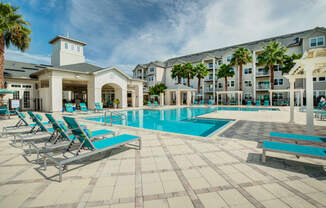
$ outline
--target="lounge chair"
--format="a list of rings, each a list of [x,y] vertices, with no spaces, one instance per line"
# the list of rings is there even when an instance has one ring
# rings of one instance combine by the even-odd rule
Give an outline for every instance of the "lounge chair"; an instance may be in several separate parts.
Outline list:
[[[310,146],[306,146],[302,145],[285,143],[270,141],[264,141],[262,147],[263,151],[262,156],[262,162],[266,162],[266,152],[268,151],[281,153],[295,155],[298,157],[300,156],[304,156],[309,157],[321,159],[326,159],[326,149],[324,148]]]
[[[8,117],[9,119],[11,115],[16,115],[16,113],[11,111],[10,111],[8,107],[0,107],[0,115],[3,115]]]
[[[211,105],[213,105],[213,100],[210,99],[208,102],[209,107]]]
[[[27,116],[23,113],[18,111],[16,111],[17,117],[18,115],[19,120],[14,126],[10,126],[4,127],[3,128],[1,135],[2,136],[7,136],[9,132],[10,131],[11,131],[23,128],[30,128],[30,131],[28,132],[32,132],[36,125],[35,123],[31,123],[27,122],[26,117]],[[47,122],[43,122],[43,124],[47,125],[48,124]],[[10,133],[14,133],[16,132],[12,132]]]
[[[297,144],[313,146],[322,147],[326,147],[326,137],[313,136],[296,134],[285,133],[275,132],[270,132],[270,136],[269,140],[272,141],[284,142]]]
[[[66,112],[71,113],[73,114],[75,111],[71,103],[67,103],[65,104],[66,110]]]
[[[159,105],[157,101],[153,101],[155,102],[153,103],[155,107],[159,107]]]
[[[89,113],[90,112],[87,108],[86,104],[84,103],[80,103],[80,108],[81,112]]]
[[[193,104],[195,105],[198,105],[198,101],[196,100],[195,99]]]
[[[270,105],[268,100],[264,100],[264,106],[269,106]]]
[[[152,105],[150,101],[147,102],[149,103],[147,103],[149,107],[152,107]]]
[[[199,105],[204,105],[204,100],[201,100],[199,103]]]
[[[248,106],[251,106],[252,104],[251,100],[248,100],[247,103]]]
[[[91,140],[89,130],[80,126],[76,121],[75,118],[69,117],[64,117],[64,119],[70,127],[73,134],[79,141],[81,145],[79,147],[75,152],[73,157],[61,160],[56,159],[53,154],[49,153],[42,153],[44,164],[45,171],[47,167],[47,160],[51,160],[53,162],[58,166],[59,176],[59,181],[62,182],[62,173],[66,165],[78,160],[89,157],[95,154],[113,149],[129,143],[137,141],[140,143],[138,147],[140,151],[141,147],[141,139],[139,136],[124,134],[107,138],[101,140],[93,141]],[[86,153],[80,154],[80,153],[82,149],[87,150],[91,151]]]
[[[99,102],[95,102],[95,112],[100,112],[104,111],[104,110]]]
[[[256,106],[261,106],[261,101],[259,100],[256,101]]]

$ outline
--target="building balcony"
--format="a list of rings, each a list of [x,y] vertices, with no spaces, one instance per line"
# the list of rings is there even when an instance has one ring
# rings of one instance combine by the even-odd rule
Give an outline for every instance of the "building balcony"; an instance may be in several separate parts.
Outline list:
[[[204,91],[207,92],[213,92],[213,88],[210,88],[206,87]]]
[[[263,71],[261,73],[261,71],[257,72],[256,73],[256,77],[266,77],[270,76],[270,74],[268,70],[267,72]]]
[[[270,85],[257,85],[256,88],[257,91],[268,91],[270,89]]]

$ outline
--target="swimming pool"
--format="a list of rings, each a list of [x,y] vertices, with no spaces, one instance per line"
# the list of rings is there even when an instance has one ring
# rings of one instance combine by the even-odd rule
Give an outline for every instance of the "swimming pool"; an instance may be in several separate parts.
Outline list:
[[[227,125],[234,120],[218,119],[211,119],[195,118],[198,116],[216,111],[216,108],[179,108],[177,109],[155,110],[140,110],[124,111],[126,119],[122,121],[114,121],[113,124],[120,124],[140,128],[150,129],[183,134],[197,136],[201,136],[206,137],[211,135]],[[99,116],[95,117],[90,117],[84,118],[88,120],[100,122],[104,122],[104,116]],[[106,122],[110,122],[110,117],[106,116]],[[115,116],[112,117],[115,119]]]
[[[257,107],[217,107],[216,109],[216,107],[213,109],[217,110],[234,111],[280,111],[280,109],[278,108],[273,108]]]

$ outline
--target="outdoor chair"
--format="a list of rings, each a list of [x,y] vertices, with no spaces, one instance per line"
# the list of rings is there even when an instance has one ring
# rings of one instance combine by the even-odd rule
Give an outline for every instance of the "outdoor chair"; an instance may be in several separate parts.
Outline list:
[[[295,155],[299,158],[301,156],[322,159],[326,159],[326,149],[324,148],[311,146],[307,146],[295,144],[286,143],[271,141],[263,141],[262,148],[262,162],[266,163],[266,153],[267,151],[281,153],[293,155]]]
[[[256,106],[261,106],[261,101],[259,100],[256,101]]]
[[[248,106],[251,106],[252,104],[251,100],[248,100],[247,103]]]
[[[95,112],[100,112],[104,111],[104,110],[99,102],[95,102]]]
[[[298,144],[312,146],[322,147],[326,147],[326,137],[315,136],[287,133],[274,132],[270,132],[270,135],[269,140],[272,141],[282,142]]]
[[[84,103],[80,103],[80,108],[81,112],[89,113],[90,112],[87,108],[86,104]]]
[[[10,118],[11,115],[16,115],[16,112],[14,112],[10,111],[8,107],[4,106],[5,107],[0,107],[0,115],[3,115],[8,117],[6,118]]]
[[[270,105],[268,100],[264,100],[264,106],[269,106]]]
[[[210,99],[208,102],[209,107],[211,105],[213,105],[213,100]]]
[[[147,102],[149,103],[147,103],[149,107],[152,107],[152,105],[150,101]]]
[[[62,182],[62,174],[65,166],[77,160],[84,159],[89,157],[95,154],[113,149],[132,142],[138,141],[139,145],[138,146],[139,151],[141,148],[141,139],[139,136],[124,134],[107,138],[101,139],[103,140],[92,141],[89,130],[85,127],[81,127],[74,118],[70,117],[63,117],[70,129],[74,136],[79,140],[80,144],[79,148],[77,149],[72,157],[61,160],[55,158],[53,154],[49,153],[42,153],[44,165],[44,171],[47,167],[47,160],[51,160],[53,162],[58,166],[59,176],[59,181]],[[90,150],[86,153],[80,154],[82,150]]]
[[[194,100],[194,105],[198,105],[198,101],[196,100]]]
[[[155,107],[159,107],[159,105],[157,101],[153,101],[155,102],[153,103]]]
[[[204,100],[201,100],[199,104],[200,105],[204,105]]]
[[[67,103],[65,104],[66,110],[66,112],[71,113],[73,114],[75,111],[71,103]]]

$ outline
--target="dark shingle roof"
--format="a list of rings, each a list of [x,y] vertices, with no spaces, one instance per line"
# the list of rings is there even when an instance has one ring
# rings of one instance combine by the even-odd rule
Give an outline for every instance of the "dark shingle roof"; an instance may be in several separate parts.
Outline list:
[[[54,67],[57,68],[62,69],[74,72],[90,72],[90,73],[99,71],[103,69],[105,69],[104,68],[90,64],[86,63],[76,63],[78,64],[63,65],[65,66]]]
[[[37,78],[32,76],[30,75],[47,67],[52,66],[50,65],[40,64],[36,64],[21,62],[13,61],[9,60],[5,60],[4,69],[4,76],[7,78]]]

